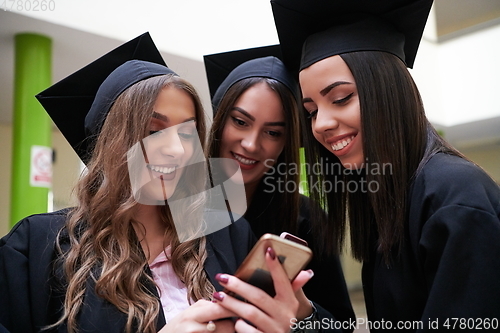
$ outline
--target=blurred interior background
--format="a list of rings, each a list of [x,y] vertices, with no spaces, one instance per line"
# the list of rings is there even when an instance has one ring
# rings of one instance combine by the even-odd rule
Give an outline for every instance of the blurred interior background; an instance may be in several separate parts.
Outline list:
[[[11,188],[12,169],[19,167],[12,161],[14,129],[14,85],[16,52],[15,35],[31,33],[50,39],[51,82],[55,83],[126,41],[148,31],[160,50],[168,66],[192,83],[200,94],[209,120],[212,112],[202,55],[279,43],[269,0],[153,0],[135,1],[113,0],[39,0],[3,0],[0,11],[0,113],[0,237],[6,234],[11,227]],[[481,166],[500,184],[500,0],[435,0],[417,56],[414,69],[410,70],[421,92],[428,117],[442,135],[464,154]],[[81,162],[55,126],[50,125],[51,147],[54,151],[53,170],[51,186],[47,188],[47,210],[55,210],[73,205],[72,188],[83,168]],[[361,293],[360,266],[347,252],[342,258],[348,286],[353,293],[355,309],[359,316],[365,316]]]

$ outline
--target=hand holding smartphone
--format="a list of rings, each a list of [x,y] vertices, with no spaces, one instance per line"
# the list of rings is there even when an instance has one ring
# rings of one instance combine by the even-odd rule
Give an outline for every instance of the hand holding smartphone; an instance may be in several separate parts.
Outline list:
[[[266,265],[265,258],[265,254],[268,247],[272,248],[285,271],[290,281],[292,281],[308,263],[312,257],[312,253],[311,249],[307,247],[307,243],[301,239],[288,233],[283,233],[281,237],[271,234],[264,234],[255,245],[238,269],[234,275],[240,279],[263,290],[274,298],[275,292],[272,277]],[[230,294],[235,294],[227,291]]]

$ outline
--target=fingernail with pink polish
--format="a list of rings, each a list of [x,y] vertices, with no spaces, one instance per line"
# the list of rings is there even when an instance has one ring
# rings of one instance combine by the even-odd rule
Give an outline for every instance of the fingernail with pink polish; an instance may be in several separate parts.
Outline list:
[[[219,281],[221,283],[226,284],[228,282],[229,278],[226,274],[217,273],[215,277],[217,281]]]
[[[224,293],[220,292],[214,292],[213,295],[214,299],[215,299],[219,301],[223,301],[224,297],[225,297]]]
[[[311,279],[314,275],[314,274],[313,270],[309,269],[307,271],[310,275]]]
[[[266,251],[270,256],[272,260],[273,258],[273,261],[276,257],[275,251],[270,247],[268,247]]]

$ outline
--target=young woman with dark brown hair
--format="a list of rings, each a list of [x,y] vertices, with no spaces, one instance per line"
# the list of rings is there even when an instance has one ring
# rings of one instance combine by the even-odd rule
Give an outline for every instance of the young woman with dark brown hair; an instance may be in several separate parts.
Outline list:
[[[405,331],[460,330],[497,329],[500,305],[500,286],[497,281],[500,273],[500,242],[500,188],[483,170],[466,158],[440,137],[427,119],[419,92],[407,68],[412,66],[432,0],[423,0],[363,2],[349,5],[342,2],[322,2],[310,7],[302,0],[273,0],[277,27],[283,47],[290,63],[299,73],[303,106],[309,120],[310,129],[304,138],[308,162],[320,165],[323,173],[311,174],[310,192],[313,199],[323,204],[329,215],[318,238],[333,252],[342,250],[348,229],[354,257],[363,262],[362,278],[370,331]],[[288,26],[289,22],[302,22],[297,31]],[[305,38],[296,40],[298,34]]]
[[[314,272],[314,276],[310,282],[303,287],[305,294],[300,294],[301,305],[298,316],[299,320],[311,315],[313,310],[308,299],[316,303],[318,312],[316,320],[333,317],[342,322],[355,321],[338,256],[334,255],[324,255],[319,251],[312,233],[312,223],[309,219],[310,202],[308,198],[299,194],[299,185],[300,163],[299,159],[301,119],[296,99],[297,87],[296,83],[279,59],[273,56],[265,56],[244,61],[229,72],[215,93],[212,100],[215,114],[208,145],[208,157],[221,157],[234,160],[238,163],[242,171],[248,207],[244,215],[257,237],[267,233],[279,234],[285,231],[296,235],[306,240],[314,251],[313,259],[308,268]],[[239,59],[249,53],[266,52],[273,47],[266,47],[215,55],[205,56],[210,61],[217,57],[226,60],[228,56]],[[208,79],[212,79],[208,70]],[[353,330],[347,327],[346,331]]]

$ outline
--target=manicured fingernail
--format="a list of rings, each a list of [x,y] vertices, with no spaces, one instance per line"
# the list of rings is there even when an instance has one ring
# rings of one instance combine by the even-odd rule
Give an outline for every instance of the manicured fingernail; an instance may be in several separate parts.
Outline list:
[[[220,292],[214,292],[213,295],[214,299],[215,299],[219,301],[223,301],[224,297],[225,297],[224,293]]]
[[[307,271],[310,275],[311,279],[314,275],[314,274],[313,270],[309,269]]]
[[[272,260],[273,258],[273,261],[276,257],[275,251],[270,247],[268,247],[266,251],[270,256]]]
[[[217,281],[219,281],[221,283],[226,284],[228,281],[229,277],[225,274],[218,273],[215,277]]]

